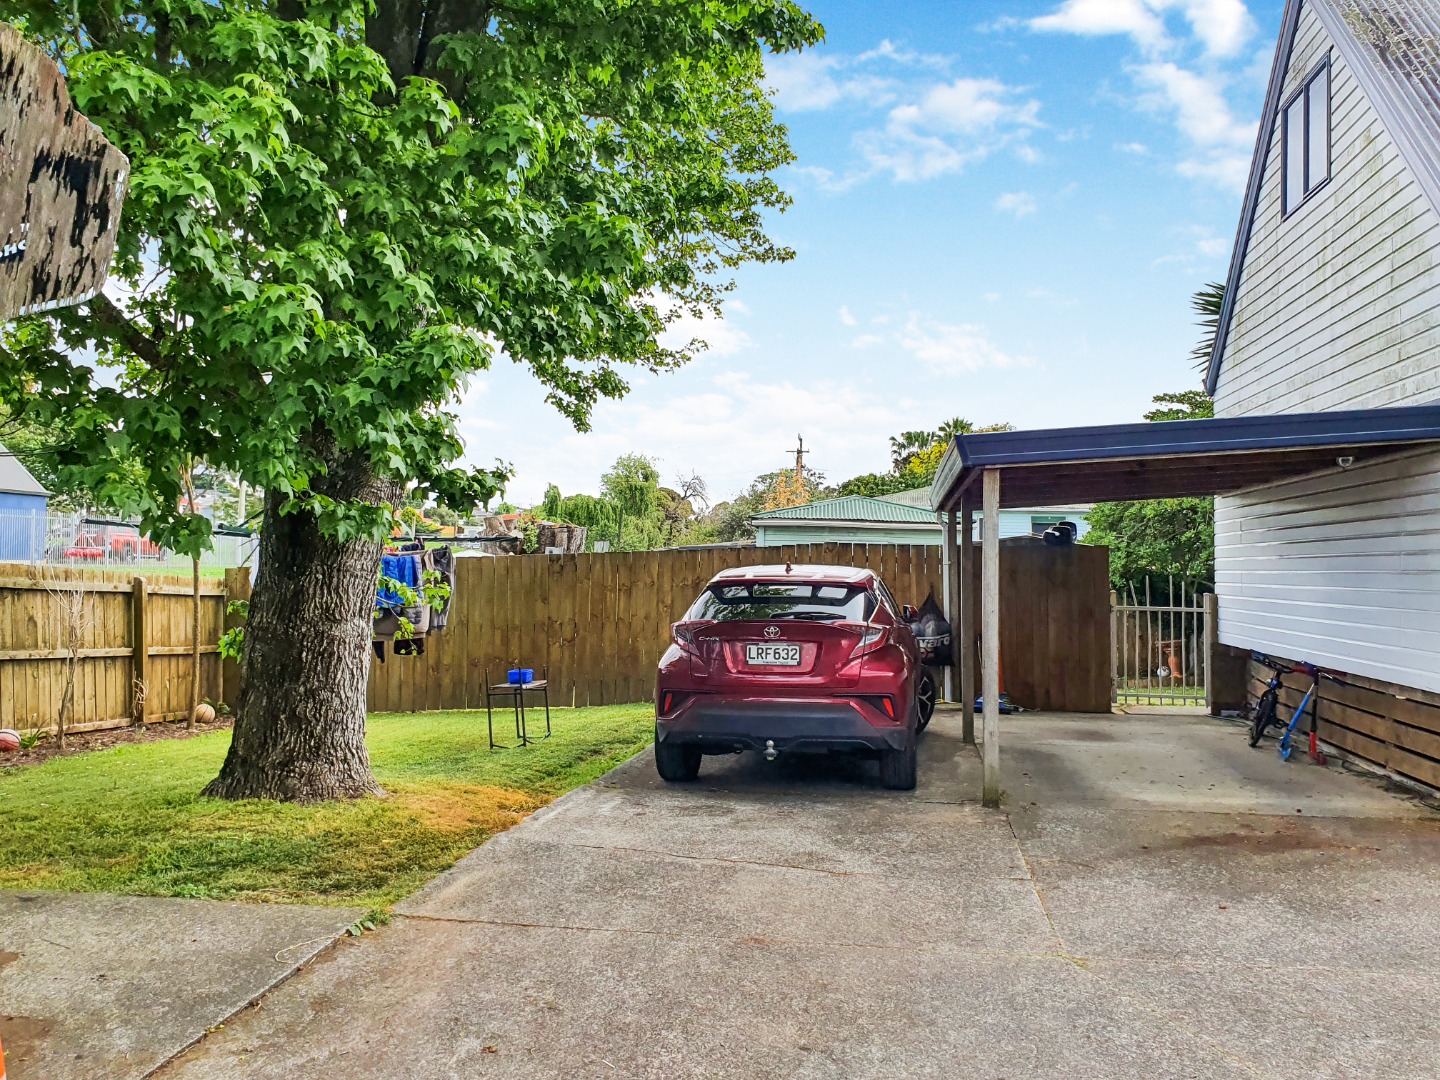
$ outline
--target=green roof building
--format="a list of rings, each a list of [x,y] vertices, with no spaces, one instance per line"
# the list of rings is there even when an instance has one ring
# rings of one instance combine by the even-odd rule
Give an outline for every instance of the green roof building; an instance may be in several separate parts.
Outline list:
[[[881,497],[849,496],[823,500],[795,507],[760,513],[751,518],[758,547],[835,542],[878,544],[924,544],[941,546],[944,532],[935,511],[931,508],[929,487]],[[1006,509],[1001,512],[1001,538],[1041,532],[1058,521],[1073,521],[1078,527],[1078,540],[1088,531],[1087,516],[1089,505],[1039,509]],[[976,513],[977,528],[981,515]]]

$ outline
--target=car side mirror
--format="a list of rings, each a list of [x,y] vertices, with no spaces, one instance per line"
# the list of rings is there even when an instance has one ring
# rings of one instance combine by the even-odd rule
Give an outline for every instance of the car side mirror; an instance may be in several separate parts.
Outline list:
[[[918,609],[911,605],[902,605],[901,611],[902,617],[906,622],[913,622],[917,621],[919,617],[919,613]]]

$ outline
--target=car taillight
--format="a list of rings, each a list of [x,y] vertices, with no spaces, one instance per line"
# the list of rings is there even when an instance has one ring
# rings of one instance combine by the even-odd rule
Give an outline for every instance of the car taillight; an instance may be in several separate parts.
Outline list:
[[[866,655],[880,648],[886,643],[888,636],[887,630],[882,627],[873,627],[865,626],[861,633],[861,639],[854,648],[851,655],[852,659]]]
[[[672,624],[672,638],[676,645],[689,654],[700,657],[699,648],[694,639],[697,632],[709,623],[702,621],[682,621]]]

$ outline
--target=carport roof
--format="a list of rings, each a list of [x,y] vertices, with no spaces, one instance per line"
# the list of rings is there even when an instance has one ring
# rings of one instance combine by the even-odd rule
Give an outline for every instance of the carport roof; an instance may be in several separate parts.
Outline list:
[[[1036,507],[1073,503],[1219,495],[1337,467],[1337,458],[1352,457],[1357,462],[1427,443],[1440,443],[1440,404],[1334,412],[1270,415],[963,435],[956,437],[942,461],[932,492],[935,507],[945,510],[957,509],[962,494],[985,469],[1002,470],[1001,507]]]

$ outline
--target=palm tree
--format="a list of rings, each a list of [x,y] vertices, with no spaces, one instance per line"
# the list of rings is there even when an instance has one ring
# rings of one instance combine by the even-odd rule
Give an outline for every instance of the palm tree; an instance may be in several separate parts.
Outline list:
[[[1203,330],[1202,338],[1192,351],[1191,356],[1197,368],[1204,370],[1208,368],[1217,338],[1220,316],[1224,301],[1226,288],[1223,283],[1209,283],[1192,296],[1192,309],[1201,317],[1198,324]]]
[[[941,424],[937,431],[937,433],[942,441],[949,441],[958,436],[972,433],[975,429],[973,424],[965,419],[957,417]]]
[[[931,447],[937,440],[936,433],[921,431],[907,431],[890,439],[893,469],[897,472],[903,469],[913,456]]]

